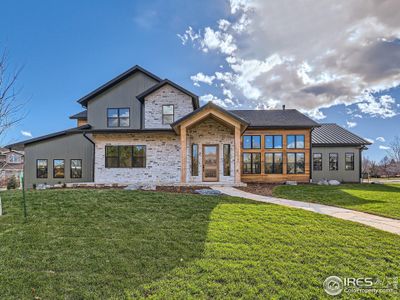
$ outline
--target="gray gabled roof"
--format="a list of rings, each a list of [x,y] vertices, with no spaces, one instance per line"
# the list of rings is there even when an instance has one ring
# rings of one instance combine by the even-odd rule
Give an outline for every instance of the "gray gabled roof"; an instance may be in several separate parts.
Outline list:
[[[347,146],[353,145],[355,146],[370,145],[371,143],[334,123],[326,123],[324,124],[319,124],[322,126],[315,128],[312,132],[312,142],[313,146],[344,146],[349,145]]]
[[[320,125],[308,117],[298,111],[294,109],[283,109],[281,110],[230,110],[229,112],[236,115],[250,123],[249,129],[254,128],[307,128],[316,127]]]
[[[69,117],[71,119],[87,119],[87,110],[83,111],[82,111]]]
[[[50,134],[35,138],[4,146],[5,148],[12,149],[19,149],[23,148],[23,146],[34,143],[65,135],[82,132],[82,130],[90,129],[92,127],[88,124],[85,124],[85,125],[68,129]]]
[[[199,108],[199,101],[198,96],[187,90],[181,86],[173,82],[168,79],[164,79],[157,84],[153,86],[141,93],[142,94],[137,95],[137,99],[143,102],[145,97],[149,95],[162,87],[167,84],[172,86],[180,91],[185,94],[191,97],[192,99],[193,108],[195,109]]]
[[[137,65],[133,67],[104,84],[90,93],[78,100],[76,101],[79,103],[83,106],[86,107],[89,100],[90,100],[107,90],[114,86],[125,79],[129,77],[135,73],[139,71],[143,73],[157,81],[160,82],[161,80],[159,77],[148,71]]]

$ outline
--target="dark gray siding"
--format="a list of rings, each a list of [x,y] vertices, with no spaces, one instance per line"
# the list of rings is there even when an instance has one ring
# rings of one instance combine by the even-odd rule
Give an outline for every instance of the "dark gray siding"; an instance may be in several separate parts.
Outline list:
[[[107,108],[130,108],[130,129],[140,129],[141,123],[141,102],[135,97],[152,86],[158,83],[158,82],[141,72],[137,72],[102,94],[89,101],[88,106],[88,122],[92,127],[94,129],[107,129]]]
[[[343,182],[360,182],[360,156],[359,147],[320,147],[312,146],[312,153],[322,153],[322,163],[323,161],[322,171],[315,171],[311,164],[312,170],[312,178],[313,182],[317,182],[323,179],[332,180],[337,180]],[[338,153],[338,161],[339,159],[338,171],[329,171],[329,153]],[[354,153],[354,170],[345,170],[345,153]],[[311,159],[312,162],[313,155]]]
[[[45,183],[51,185],[59,183],[84,182],[93,182],[93,152],[94,146],[80,133],[54,138],[31,144],[25,145],[25,159],[24,172],[26,187],[31,189],[33,184],[41,184]],[[36,178],[36,159],[48,159],[48,179],[40,179]],[[82,159],[82,178],[78,179],[70,179],[70,159]],[[65,178],[53,178],[53,159],[65,159]]]

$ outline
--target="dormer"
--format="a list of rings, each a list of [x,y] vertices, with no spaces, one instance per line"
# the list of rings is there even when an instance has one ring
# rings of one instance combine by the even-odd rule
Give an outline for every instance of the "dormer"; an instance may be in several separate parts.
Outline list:
[[[143,103],[143,107],[144,121],[143,128],[147,129],[150,128],[154,129],[159,128],[171,128],[170,124],[192,112],[199,107],[198,97],[189,91],[165,78],[165,80],[150,88],[136,97]]]

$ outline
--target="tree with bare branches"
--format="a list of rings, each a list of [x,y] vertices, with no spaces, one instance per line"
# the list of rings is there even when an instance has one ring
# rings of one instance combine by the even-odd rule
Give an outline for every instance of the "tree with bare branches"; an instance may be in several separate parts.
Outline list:
[[[400,172],[400,138],[399,136],[395,136],[394,140],[389,144],[388,156],[394,161],[394,165],[393,163],[392,168],[398,175]]]

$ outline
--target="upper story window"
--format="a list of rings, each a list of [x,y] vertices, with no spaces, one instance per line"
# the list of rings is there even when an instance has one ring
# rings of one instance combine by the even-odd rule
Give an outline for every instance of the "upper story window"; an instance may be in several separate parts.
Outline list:
[[[261,147],[261,136],[257,135],[244,135],[243,138],[243,149],[260,149]]]
[[[129,127],[130,119],[130,109],[128,108],[108,108],[107,111],[107,127]]]
[[[268,149],[281,149],[283,146],[283,142],[282,135],[266,135],[265,138],[265,148]]]
[[[305,148],[305,136],[303,135],[287,135],[287,148],[290,149],[301,149]]]
[[[21,163],[22,161],[21,156],[15,153],[11,153],[8,157],[9,164],[10,163]]]
[[[163,105],[162,108],[162,121],[163,125],[167,125],[173,123],[174,121],[174,105]]]

